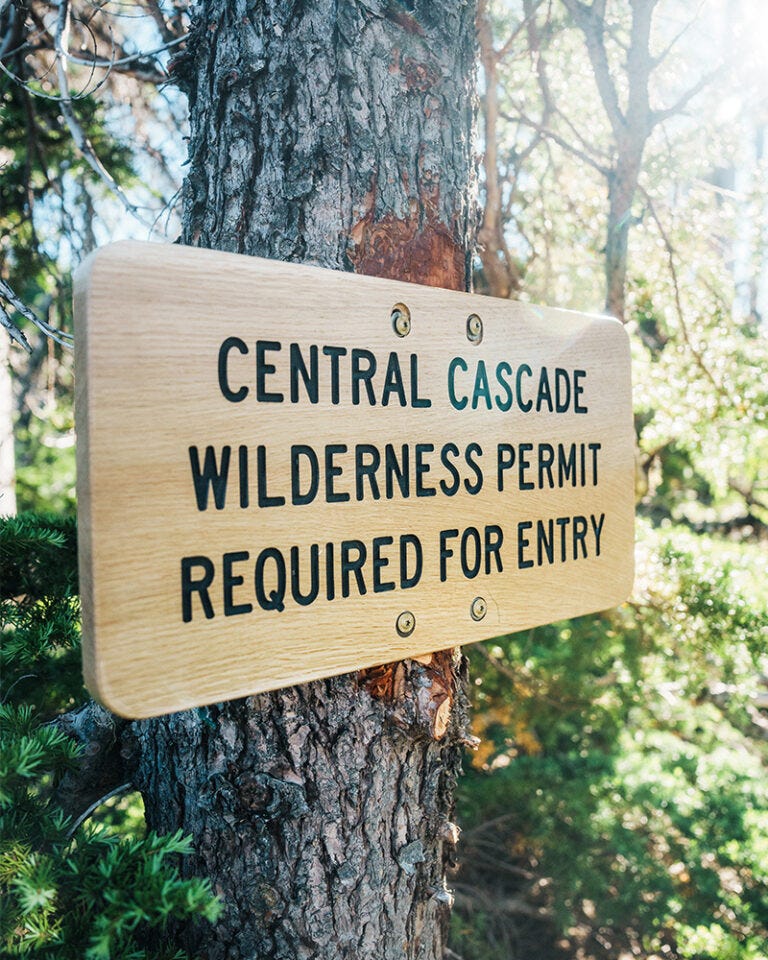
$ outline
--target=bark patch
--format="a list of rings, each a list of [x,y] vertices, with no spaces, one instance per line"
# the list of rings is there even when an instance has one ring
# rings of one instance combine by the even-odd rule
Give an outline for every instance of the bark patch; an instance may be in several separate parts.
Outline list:
[[[434,740],[440,740],[446,732],[451,715],[456,683],[453,665],[453,650],[437,651],[425,657],[386,664],[360,671],[358,675],[359,681],[374,699],[381,701],[389,708],[391,717],[397,725],[413,734],[420,733]]]
[[[352,230],[347,255],[356,273],[463,291],[465,278],[465,254],[463,246],[447,226],[431,218],[424,223],[418,212],[407,220],[399,219],[389,212],[375,223],[371,213],[358,222]]]

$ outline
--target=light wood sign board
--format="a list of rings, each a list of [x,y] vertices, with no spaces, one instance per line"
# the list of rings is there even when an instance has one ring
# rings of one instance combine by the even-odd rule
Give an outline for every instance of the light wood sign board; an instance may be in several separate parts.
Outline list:
[[[84,264],[75,279],[78,467],[84,667],[88,686],[113,711],[129,717],[151,716],[367,667],[610,607],[626,599],[633,578],[633,444],[628,337],[614,320],[397,282],[178,246],[122,242],[101,249]]]

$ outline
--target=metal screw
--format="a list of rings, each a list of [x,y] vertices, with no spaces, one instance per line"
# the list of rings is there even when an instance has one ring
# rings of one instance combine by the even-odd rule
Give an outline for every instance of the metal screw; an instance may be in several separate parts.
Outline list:
[[[472,314],[467,318],[466,331],[467,337],[472,343],[479,344],[483,337],[483,323],[480,317],[476,314]]]
[[[485,616],[487,612],[487,604],[484,598],[480,597],[476,597],[471,604],[470,612],[473,620],[478,621],[482,620]]]
[[[416,623],[416,619],[413,613],[409,611],[403,611],[398,615],[396,622],[396,629],[399,635],[405,637],[410,636],[414,631]]]
[[[408,335],[411,329],[411,321],[410,312],[408,308],[405,304],[399,303],[393,307],[391,314],[391,319],[395,333],[400,337],[404,337]]]

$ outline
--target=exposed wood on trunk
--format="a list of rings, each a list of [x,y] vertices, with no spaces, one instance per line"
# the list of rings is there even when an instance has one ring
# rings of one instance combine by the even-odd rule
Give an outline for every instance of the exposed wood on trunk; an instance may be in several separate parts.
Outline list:
[[[431,960],[442,956],[450,898],[442,878],[453,848],[453,789],[460,765],[466,705],[460,655],[444,654],[133,725],[149,827],[164,831],[181,828],[195,837],[195,853],[183,869],[209,875],[227,907],[217,927],[185,932],[187,945],[204,958]],[[174,70],[189,90],[191,111],[190,171],[185,186],[184,242],[197,245],[463,289],[468,284],[473,210],[470,198],[474,60],[474,5],[445,0],[408,4],[306,3],[203,0],[184,60]]]
[[[459,259],[451,249],[449,260],[457,271],[448,284],[457,289],[467,286],[468,232],[475,213],[466,187],[471,175],[471,124],[474,57],[472,6],[451,2],[420,3],[407,17],[397,4],[339,4],[327,1],[299,7],[291,3],[204,3],[186,54],[196,70],[189,93],[193,121],[190,171],[185,186],[185,242],[348,270],[376,259],[377,236],[385,247],[389,236],[427,245],[436,228],[447,238],[463,253]]]
[[[435,740],[442,739],[450,725],[456,693],[455,654],[449,650],[443,650],[420,658],[393,663],[360,671],[358,679],[374,699],[381,701],[389,709],[391,719],[402,729],[421,734]]]

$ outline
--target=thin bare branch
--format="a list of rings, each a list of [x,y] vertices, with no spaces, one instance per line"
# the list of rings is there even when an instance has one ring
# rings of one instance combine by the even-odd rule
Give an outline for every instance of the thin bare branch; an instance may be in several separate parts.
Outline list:
[[[66,837],[68,840],[72,838],[81,824],[87,820],[95,811],[101,805],[113,797],[126,792],[132,788],[133,784],[130,781],[117,786],[88,806],[74,821],[67,832]]]
[[[762,510],[768,510],[768,501],[763,500],[755,495],[755,491],[760,489],[756,484],[748,484],[731,477],[728,480],[728,487],[743,498],[748,508],[757,507]]]
[[[521,679],[520,675],[504,664],[491,654],[483,642],[479,642],[474,645],[474,649],[490,664],[502,675],[516,683],[520,683]]]
[[[175,28],[162,11],[160,4],[155,0],[142,0],[142,4],[148,12],[154,21],[163,40],[167,42],[184,39],[180,32],[181,24],[177,23]]]
[[[716,79],[725,69],[725,64],[720,64],[718,67],[701,77],[699,81],[692,87],[678,98],[674,104],[667,108],[660,110],[653,111],[651,115],[652,125],[654,126],[675,115],[681,113],[692,99]]]
[[[69,53],[64,54],[69,62],[87,66],[101,67],[110,69],[141,61],[147,61],[168,50],[184,42],[188,38],[184,36],[172,40],[149,51],[144,51],[131,55],[127,55],[118,59],[103,60],[103,59],[78,57]]]
[[[501,48],[495,51],[495,58],[498,63],[505,59],[513,48],[516,41],[523,30],[528,28],[532,18],[535,16],[543,0],[534,0],[533,7],[525,11],[525,15],[516,26]],[[480,0],[478,7],[478,14],[484,16],[486,5],[485,0]]]
[[[477,891],[473,888],[459,884],[454,884],[455,888],[456,905],[464,910],[475,909],[482,909],[484,913],[490,912],[541,919],[549,919],[553,914],[548,907],[533,905],[521,897],[510,897],[494,896],[487,890]]]
[[[510,122],[514,120],[539,132],[547,139],[557,144],[569,153],[591,166],[602,175],[607,178],[611,172],[610,168],[601,164],[592,156],[569,142],[553,131],[524,116],[513,118],[506,114],[501,115]]]
[[[0,300],[4,301],[12,307],[27,320],[49,337],[65,347],[71,348],[73,344],[73,338],[71,334],[53,327],[37,315],[21,301],[9,284],[0,279]],[[0,302],[0,322],[8,331],[12,338],[24,348],[27,352],[31,352],[31,347],[25,335],[13,322]]]
[[[700,0],[695,13],[677,33],[662,51],[653,58],[653,64],[654,70],[657,66],[661,65],[681,39],[700,18],[701,12],[705,5],[705,0]]]
[[[151,226],[144,218],[139,209],[129,199],[120,186],[100,161],[75,115],[69,90],[69,82],[66,68],[67,58],[67,48],[70,20],[69,0],[60,0],[56,26],[55,44],[57,53],[57,73],[61,98],[60,102],[62,114],[75,144],[88,164],[107,187],[120,201],[125,209],[144,226]]]
[[[714,389],[718,397],[722,398],[726,393],[721,384],[718,383],[704,361],[703,355],[693,343],[689,332],[684,313],[676,265],[674,248],[668,234],[657,213],[650,194],[640,184],[639,188],[648,209],[658,229],[664,245],[673,286],[675,306],[679,325],[685,342],[699,368]]]
[[[31,353],[32,349],[26,337],[12,321],[9,315],[0,303],[0,323],[8,332],[12,340],[16,342],[26,351]]]

